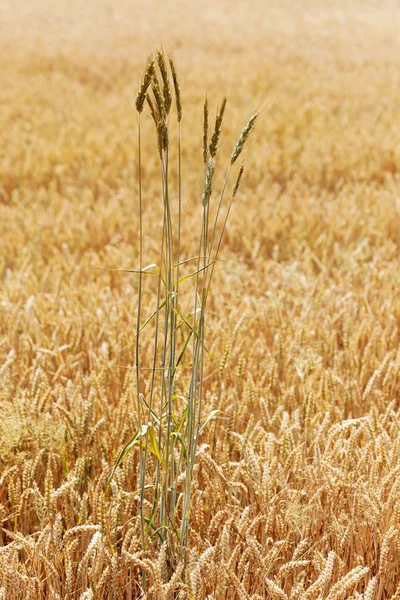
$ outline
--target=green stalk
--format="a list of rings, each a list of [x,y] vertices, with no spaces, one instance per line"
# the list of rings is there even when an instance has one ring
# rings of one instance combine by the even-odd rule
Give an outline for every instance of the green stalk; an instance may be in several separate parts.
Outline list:
[[[164,312],[164,336],[161,364],[161,384],[160,407],[159,447],[161,452],[162,445],[163,415],[166,394],[167,394],[165,382],[165,370],[167,359],[168,337],[170,290],[170,284],[167,277],[166,302]],[[165,240],[166,244],[164,259],[165,267],[168,274],[169,255],[168,234],[168,221],[166,195],[166,175],[163,156],[161,159],[161,167],[163,187],[163,203],[164,207],[163,226],[163,248]],[[164,522],[165,518],[166,501],[165,494],[165,472],[163,471],[160,502],[160,518],[159,527],[165,526]],[[159,479],[159,462],[157,465],[157,486]]]
[[[230,164],[228,168],[227,173],[225,178],[218,205],[216,216],[214,222],[213,230],[211,238],[209,254],[210,257],[212,257],[212,249],[215,237],[217,224],[218,223],[219,215],[222,204],[223,199],[228,181],[232,165]]]
[[[174,307],[177,311],[179,307],[179,270],[180,262],[181,240],[181,203],[182,199],[181,178],[181,123],[179,119],[178,124],[178,220],[177,243],[177,257],[176,280],[176,294],[173,299],[174,301]],[[170,521],[173,522],[174,518],[176,499],[175,471],[174,450],[174,441],[172,444],[171,471],[171,494],[170,517]],[[172,344],[173,355],[172,364],[174,369],[173,376],[174,378],[176,371],[175,359],[176,345],[176,325],[177,313],[173,311],[174,318]]]
[[[138,300],[137,321],[135,347],[136,384],[137,406],[139,429],[142,427],[140,397],[139,362],[139,345],[142,292],[143,246],[142,197],[141,164],[141,141],[140,112],[138,115],[138,169],[139,191],[139,271],[138,294]],[[141,537],[142,549],[145,550],[144,522],[143,515],[143,507],[145,480],[145,466],[143,460],[143,450],[140,444],[139,446],[140,478],[140,503],[139,507],[141,526]]]
[[[216,252],[210,264],[211,266],[208,282],[205,282],[203,290],[203,299],[204,311],[206,306],[211,282],[218,256],[224,233],[231,208],[233,200],[233,196],[232,195],[223,224],[222,230],[219,239]],[[197,447],[201,424],[202,395],[203,375],[203,368],[204,356],[202,358],[200,383],[199,404],[196,435],[195,438],[195,447]],[[210,247],[210,255],[211,257],[212,248],[219,214],[229,177],[231,168],[231,164],[227,172],[221,193],[217,213],[215,218],[213,232]],[[202,310],[203,321],[202,334],[202,351],[204,355],[204,313]],[[205,280],[208,275],[208,270],[205,270]]]
[[[232,195],[223,224],[219,239],[217,246],[216,252],[212,262],[209,278],[206,289],[206,298],[205,302],[206,302],[211,284],[211,282],[217,260],[218,260],[219,252],[228,219],[232,205],[234,197],[234,195]],[[230,167],[229,167],[224,186],[223,193],[224,193],[228,179],[230,171]],[[223,194],[221,196],[221,203],[222,199]]]
[[[154,397],[155,375],[156,371],[159,327],[159,319],[160,311],[158,308],[160,306],[161,288],[162,277],[161,276],[161,269],[163,261],[163,244],[164,236],[165,220],[163,219],[162,235],[161,236],[162,244],[160,252],[160,270],[157,287],[157,300],[156,304],[157,310],[155,323],[154,346],[152,368],[149,397],[148,418],[149,422],[151,418]],[[153,512],[155,512],[158,499],[159,468],[159,463],[157,462],[155,482],[155,489],[153,501]],[[147,432],[146,434],[145,456],[147,460],[148,449],[147,438]],[[161,448],[161,424],[160,422],[158,443]],[[161,412],[160,417],[161,419]]]
[[[183,502],[183,510],[181,528],[181,548],[185,549],[184,561],[186,565],[186,552],[188,536],[189,513],[191,497],[191,486],[196,446],[194,442],[194,435],[196,412],[197,390],[197,379],[199,360],[200,347],[202,336],[201,330],[203,323],[203,303],[202,303],[197,333],[194,337],[193,346],[193,362],[189,388],[188,405],[188,421],[186,437],[187,439],[187,463]],[[195,291],[194,314],[193,331],[196,331],[197,312],[197,308],[200,274],[199,275],[204,238],[206,237],[207,205],[203,207],[202,225],[198,251]],[[204,185],[205,187],[207,167],[205,164],[204,171]],[[206,253],[204,253],[204,262],[206,259]]]
[[[162,418],[164,402],[163,403],[164,395],[164,368],[163,364],[165,363],[165,332],[164,334],[164,343],[161,361],[161,388],[160,405],[159,420],[158,443],[160,450],[162,446]],[[160,274],[158,292],[160,294],[161,283],[162,279],[162,269],[165,261],[164,252],[164,245],[166,234],[166,224],[165,203],[163,199],[164,208],[163,217],[163,223],[161,240],[160,263]],[[154,502],[158,503],[158,491],[160,475],[160,463],[157,459],[155,479],[155,495]],[[164,199],[164,172],[162,160],[160,164],[161,168],[162,190],[163,197]],[[161,517],[158,518],[157,530],[161,524]],[[157,317],[159,317],[159,309],[157,312]],[[157,307],[159,306],[159,295]],[[155,364],[155,360],[154,358],[153,367]],[[155,508],[153,504],[153,510]]]
[[[203,296],[202,305],[204,305],[204,309],[201,314],[202,323],[201,330],[201,344],[200,377],[199,398],[198,421],[198,430],[200,427],[200,423],[202,406],[203,390],[204,368],[204,347],[205,341],[204,337],[205,333],[205,325],[204,320],[205,316],[204,312],[205,308],[204,297],[204,291],[206,287],[208,272],[207,268],[210,264],[210,254],[208,254],[208,239],[209,217],[209,208],[210,202],[207,202],[205,218],[203,221],[203,274],[203,286],[202,292]],[[197,447],[197,435],[195,443],[195,447]]]
[[[164,385],[164,390],[167,394],[167,425],[165,445],[165,467],[163,471],[161,512],[160,519],[162,525],[166,518],[168,510],[168,489],[169,477],[170,441],[172,414],[173,380],[172,378],[173,366],[172,362],[173,358],[173,349],[172,345],[173,341],[174,322],[173,299],[175,294],[173,284],[173,238],[171,214],[169,201],[168,174],[168,150],[166,150],[164,164],[164,198],[166,215],[167,255],[166,263],[167,273],[167,288],[166,318],[164,344],[164,357],[166,357],[167,350],[169,345],[169,356],[167,372],[167,386]],[[164,369],[166,364],[164,360]],[[165,375],[163,380],[165,383]]]

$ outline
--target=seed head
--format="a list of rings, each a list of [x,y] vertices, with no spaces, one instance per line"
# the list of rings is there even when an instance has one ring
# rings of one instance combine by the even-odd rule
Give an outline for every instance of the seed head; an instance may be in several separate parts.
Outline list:
[[[241,153],[248,137],[254,125],[256,119],[258,115],[256,114],[251,117],[241,133],[235,145],[231,155],[231,164],[232,166]]]
[[[175,97],[176,99],[177,117],[178,122],[180,122],[182,118],[182,106],[180,88],[174,63],[172,57],[170,57],[169,62],[171,70],[174,85]]]
[[[157,127],[158,122],[160,118],[157,112],[157,110],[149,94],[147,94],[146,97],[147,102],[152,116],[156,126]]]
[[[168,74],[164,57],[164,53],[158,50],[157,55],[157,59],[163,83],[163,94],[165,113],[168,114],[170,110],[172,102],[172,96],[171,91]]]
[[[135,103],[137,111],[140,113],[142,112],[144,104],[146,97],[147,91],[152,81],[155,71],[154,62],[151,58],[148,63],[146,71],[142,82],[137,95]]]
[[[204,104],[203,129],[203,161],[205,165],[207,164],[208,148],[208,101],[206,97]]]
[[[215,164],[213,158],[209,158],[205,183],[202,197],[202,201],[203,207],[206,207],[209,201],[211,195],[212,189],[212,182],[215,169]]]
[[[161,93],[159,82],[156,75],[154,75],[152,81],[152,89],[160,119],[164,119],[166,114],[166,113],[163,96]]]
[[[232,197],[236,197],[235,196],[238,190],[243,172],[244,170],[244,165],[242,164],[239,171],[236,181],[233,188]]]
[[[216,117],[214,132],[213,132],[209,148],[211,157],[215,157],[217,151],[218,143],[221,132],[222,122],[225,109],[227,101],[227,98],[224,98],[222,102],[221,107]]]
[[[155,124],[157,136],[158,150],[161,159],[162,157],[162,152],[166,147],[168,143],[168,137],[166,124],[164,120],[159,116],[158,107],[154,103],[149,95],[147,95],[146,99],[150,109],[151,114],[153,118]]]

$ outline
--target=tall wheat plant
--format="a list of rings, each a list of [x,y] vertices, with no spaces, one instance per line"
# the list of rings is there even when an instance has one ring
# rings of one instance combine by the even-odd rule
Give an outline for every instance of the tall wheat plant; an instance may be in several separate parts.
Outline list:
[[[227,101],[223,100],[217,113],[213,129],[209,133],[209,112],[207,99],[204,106],[203,141],[203,188],[199,200],[202,206],[202,217],[199,221],[197,256],[181,257],[181,226],[184,218],[182,202],[181,130],[183,119],[181,93],[174,62],[159,51],[149,61],[135,102],[138,115],[138,189],[140,249],[139,254],[137,319],[135,340],[136,406],[138,428],[121,452],[114,466],[110,479],[129,451],[135,447],[139,453],[140,513],[142,550],[146,550],[151,545],[168,545],[172,535],[177,545],[175,560],[184,564],[188,546],[192,482],[198,444],[203,429],[216,413],[203,414],[203,386],[207,353],[205,343],[205,318],[214,270],[218,260],[226,223],[243,173],[243,165],[236,173],[228,200],[228,186],[233,166],[241,154],[257,115],[251,117],[241,133],[232,151],[222,188],[217,194],[213,193],[213,185],[223,120]],[[162,188],[163,222],[160,244],[161,251],[158,264],[144,265],[142,205],[142,191],[146,184],[142,174],[141,122],[146,112],[149,112],[155,126]],[[153,312],[146,320],[142,319],[144,276],[157,276],[157,289]],[[142,364],[140,348],[141,334],[151,321],[153,325],[154,345],[152,366]],[[170,173],[170,129],[177,126],[177,163],[178,181],[172,181]],[[192,285],[192,309],[188,312],[181,308],[180,296],[183,285]],[[186,389],[177,391],[176,381],[178,370],[184,365],[190,372]],[[191,260],[194,265],[189,274],[182,276],[183,265],[187,266]],[[175,119],[170,116],[174,97],[176,106]],[[143,374],[150,372],[150,380],[145,382]],[[178,206],[172,206],[172,197],[177,198]],[[210,212],[210,203],[215,199],[216,204]],[[144,394],[145,383],[148,393]]]

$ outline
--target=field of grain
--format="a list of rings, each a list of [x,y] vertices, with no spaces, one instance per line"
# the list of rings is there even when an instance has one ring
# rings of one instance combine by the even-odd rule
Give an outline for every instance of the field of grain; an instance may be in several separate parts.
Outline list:
[[[111,599],[366,600],[400,599],[400,94],[399,4],[389,1],[263,0],[144,1],[4,0],[0,5],[0,592],[1,600]],[[211,123],[225,94],[227,98],[214,187],[220,189],[233,144],[249,117],[258,111],[257,122],[243,153],[246,168],[230,213],[212,283],[206,317],[202,416],[213,415],[199,435],[191,492],[189,537],[183,553],[178,525],[185,475],[181,459],[175,461],[176,521],[142,531],[139,504],[141,446],[134,447],[106,486],[118,454],[139,426],[134,341],[138,304],[138,275],[112,269],[139,269],[138,165],[136,95],[150,54],[160,47],[176,61],[182,96],[182,260],[197,255],[202,211],[203,161],[203,102],[207,95]],[[143,265],[157,262],[163,210],[156,136],[148,110],[142,117]],[[143,402],[149,393],[154,327],[142,331],[140,346],[140,386]],[[184,411],[190,348],[176,374],[177,411]],[[144,277],[142,312],[144,321],[156,308],[155,286]],[[171,201],[176,218],[177,155],[171,151]],[[149,478],[144,499],[144,510],[151,511]],[[155,469],[156,451],[149,453],[149,469]],[[216,191],[210,197],[210,210],[216,210]],[[177,143],[176,130],[171,130],[171,145]]]

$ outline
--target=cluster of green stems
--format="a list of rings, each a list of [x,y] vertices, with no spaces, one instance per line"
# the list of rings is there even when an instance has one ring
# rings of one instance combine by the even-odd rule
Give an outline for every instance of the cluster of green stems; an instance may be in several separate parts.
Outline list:
[[[222,223],[220,215],[232,167],[241,153],[256,117],[251,117],[235,144],[213,218],[210,223],[210,206],[218,148],[226,104],[224,99],[216,116],[214,129],[209,141],[209,116],[207,99],[204,106],[203,141],[203,169],[202,214],[197,257],[181,260],[182,197],[182,159],[181,144],[182,110],[181,93],[174,63],[171,58],[167,61],[163,52],[159,51],[155,59],[150,59],[136,99],[136,107],[138,114],[138,175],[139,243],[138,298],[135,349],[137,431],[125,446],[114,465],[113,473],[133,446],[139,446],[139,506],[142,547],[146,549],[149,538],[162,545],[167,539],[169,530],[174,531],[179,541],[179,560],[185,560],[188,546],[192,482],[199,438],[204,426],[215,414],[204,417],[203,408],[206,351],[205,346],[205,315],[212,279],[229,213],[243,173],[243,165],[239,169]],[[149,108],[156,130],[162,188],[163,218],[159,264],[144,266],[144,244],[142,195],[143,190],[141,121],[146,104]],[[173,87],[176,107],[178,179],[177,189],[178,203],[178,215],[174,223],[171,201],[171,178],[169,169],[170,119]],[[154,320],[154,346],[148,398],[142,392],[140,334],[150,320]],[[156,275],[158,279],[156,305],[153,314],[142,325],[143,277],[148,274]],[[184,354],[191,350],[189,387],[182,397],[176,394],[176,375]],[[193,308],[186,317],[180,309],[180,292],[182,284],[189,280],[193,282]],[[181,266],[190,260],[195,260],[196,270],[185,277],[181,277]],[[155,457],[156,470],[149,472],[149,452]],[[186,404],[179,414],[176,402],[183,398]],[[153,507],[145,515],[145,499]],[[156,375],[161,372],[161,385],[157,386]],[[184,484],[178,490],[177,481],[179,475]],[[178,334],[182,327],[186,332],[182,339]]]

